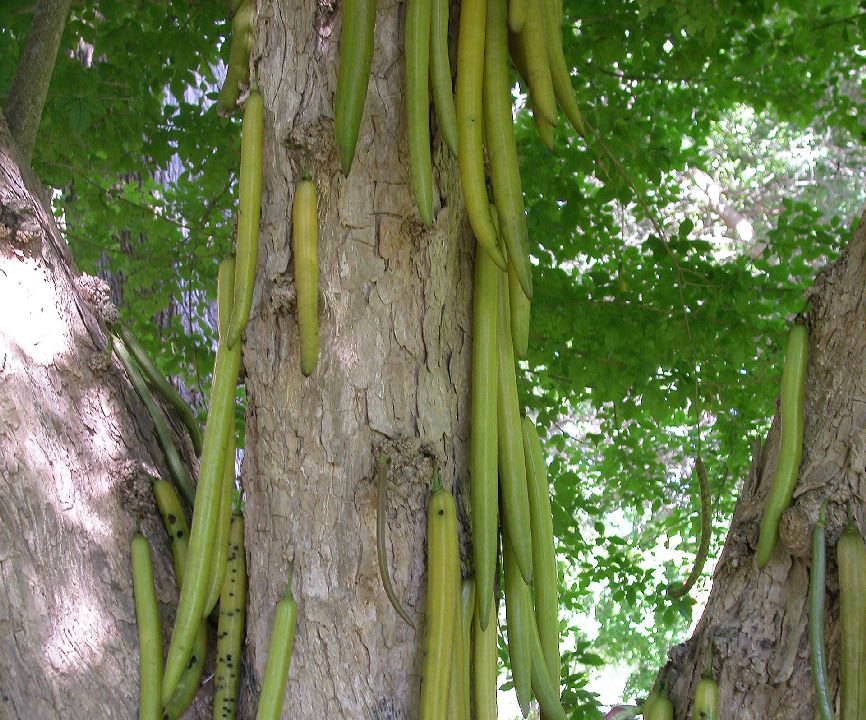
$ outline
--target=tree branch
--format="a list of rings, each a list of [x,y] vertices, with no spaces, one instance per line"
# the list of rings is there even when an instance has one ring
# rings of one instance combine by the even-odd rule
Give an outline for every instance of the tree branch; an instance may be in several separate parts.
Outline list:
[[[707,204],[730,230],[736,233],[740,240],[748,243],[754,239],[754,229],[752,223],[736,209],[725,201],[726,191],[714,178],[699,168],[692,168],[689,173],[698,189],[702,192]]]
[[[10,130],[26,163],[30,164],[40,121],[56,59],[71,0],[38,0],[32,23],[23,52],[19,61],[9,96],[5,113]]]

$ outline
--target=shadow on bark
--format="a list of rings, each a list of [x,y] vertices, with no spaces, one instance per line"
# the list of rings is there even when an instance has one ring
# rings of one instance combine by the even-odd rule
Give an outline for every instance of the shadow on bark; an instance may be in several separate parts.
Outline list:
[[[138,652],[128,547],[138,521],[153,546],[157,590],[164,627],[170,627],[176,595],[165,533],[156,512],[147,475],[165,472],[149,418],[116,362],[104,356],[105,335],[97,319],[97,309],[88,302],[66,246],[53,219],[44,190],[23,163],[0,116],[0,295],[5,303],[0,319],[0,492],[5,500],[0,505],[0,718],[128,718],[136,715]]]

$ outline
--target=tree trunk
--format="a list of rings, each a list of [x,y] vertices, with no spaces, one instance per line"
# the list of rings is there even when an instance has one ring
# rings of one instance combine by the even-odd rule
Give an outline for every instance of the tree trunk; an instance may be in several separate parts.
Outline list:
[[[421,227],[409,186],[403,95],[402,3],[384,0],[378,6],[376,52],[357,155],[349,178],[342,177],[332,138],[336,53],[342,17],[327,4],[261,0],[253,56],[266,107],[263,213],[256,296],[244,347],[248,416],[242,477],[246,500],[250,593],[241,717],[253,717],[275,605],[284,590],[287,566],[292,560],[299,617],[285,715],[300,718],[413,718],[417,716],[425,559],[426,503],[433,466],[439,464],[446,487],[456,488],[465,550],[468,435],[473,241],[465,219],[454,160],[434,136],[436,220],[432,228]],[[128,547],[138,519],[155,548],[157,590],[167,628],[176,596],[166,542],[146,477],[165,470],[149,419],[116,363],[103,360],[105,337],[98,314],[112,311],[94,283],[77,279],[43,193],[17,157],[6,126],[0,121],[0,287],[6,311],[0,314],[0,493],[0,688],[0,717],[133,718],[137,701],[137,654]],[[866,276],[866,231],[861,227],[842,259],[822,274],[813,295],[804,454],[794,506],[785,516],[783,540],[765,571],[753,565],[758,525],[776,465],[778,418],[744,483],[704,617],[690,641],[672,650],[668,675],[679,718],[687,718],[706,643],[714,644],[723,718],[804,718],[814,714],[805,626],[810,534],[821,500],[829,494],[829,592],[827,636],[831,687],[838,687],[838,585],[832,548],[844,525],[845,501],[864,496],[866,376],[857,371],[866,343],[862,277]],[[300,374],[289,220],[294,188],[303,170],[311,171],[319,192],[320,362],[309,379]],[[416,620],[418,633],[402,622],[385,597],[376,561],[374,464],[381,453],[390,459],[387,545],[394,587]]]
[[[0,718],[134,718],[138,700],[137,639],[128,548],[140,515],[142,529],[154,547],[158,595],[166,626],[177,598],[164,533],[156,513],[147,477],[165,470],[149,417],[117,364],[106,359],[101,317],[114,311],[96,278],[75,277],[72,260],[55,224],[47,195],[23,164],[4,121],[0,118],[0,384],[0,545]]]
[[[474,245],[457,187],[456,163],[437,136],[433,139],[436,188],[433,228],[422,228],[410,189],[403,92],[402,3],[387,0],[378,4],[375,53],[357,154],[348,179],[341,174],[333,137],[333,105],[341,13],[312,2],[260,3],[254,54],[266,110],[261,248],[253,313],[244,344],[248,414],[242,477],[246,498],[250,590],[246,715],[250,717],[263,671],[274,606],[284,589],[287,561],[294,560],[294,590],[299,606],[298,628],[287,694],[292,718],[416,718],[422,637],[401,620],[388,603],[377,568],[375,458],[382,452],[391,459],[388,489],[388,550],[394,586],[422,630],[426,505],[434,463],[440,466],[446,488],[466,482],[471,336],[471,285]],[[306,380],[300,372],[289,222],[294,188],[305,168],[311,171],[319,197],[320,353],[316,370]],[[461,508],[464,530],[468,508]]]
[[[38,0],[24,49],[20,58],[7,103],[6,116],[10,132],[18,144],[21,159],[25,164],[30,165],[40,121],[70,5],[72,0]]]
[[[779,445],[779,416],[775,419],[765,443],[756,452],[741,491],[724,549],[715,570],[713,586],[704,614],[690,641],[671,650],[669,672],[678,718],[686,718],[701,671],[704,648],[711,642],[715,653],[714,672],[719,680],[721,717],[750,719],[811,718],[815,712],[815,699],[810,672],[807,621],[807,598],[812,534],[821,502],[827,497],[827,579],[826,636],[829,682],[832,695],[838,702],[840,644],[838,578],[834,548],[846,525],[846,502],[851,501],[862,532],[866,518],[863,502],[866,465],[866,378],[861,367],[866,350],[866,310],[863,279],[866,274],[866,215],[842,258],[822,272],[810,294],[809,316],[811,328],[805,398],[803,456],[792,506],[782,518],[779,543],[767,567],[758,571],[754,558],[760,520],[776,468]]]

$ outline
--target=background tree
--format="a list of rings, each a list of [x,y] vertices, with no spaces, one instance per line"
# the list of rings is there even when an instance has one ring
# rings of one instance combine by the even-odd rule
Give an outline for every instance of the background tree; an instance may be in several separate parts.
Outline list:
[[[601,596],[594,653],[584,632],[570,626],[564,697],[575,707],[585,707],[587,666],[606,661],[656,659],[687,626],[692,604],[671,602],[664,589],[686,570],[671,560],[660,575],[648,556],[661,543],[681,544],[686,565],[696,542],[689,461],[696,449],[695,414],[717,504],[716,525],[726,525],[755,439],[763,435],[777,390],[784,328],[817,268],[836,256],[862,194],[858,106],[862,59],[852,48],[865,23],[857,3],[605,3],[567,3],[566,50],[591,130],[587,143],[559,128],[553,155],[541,147],[522,112],[521,157],[538,287],[521,398],[548,431],[565,611],[584,611]],[[247,496],[251,590],[247,692],[254,697],[273,605],[282,588],[286,562],[294,558],[301,617],[290,694],[302,716],[411,710],[416,689],[414,637],[386,607],[374,560],[373,462],[381,448],[394,458],[390,523],[395,585],[414,609],[422,586],[422,511],[433,457],[441,463],[447,483],[466,481],[469,309],[472,254],[453,161],[434,136],[437,216],[433,231],[421,231],[407,186],[400,4],[379,4],[373,73],[356,164],[344,180],[332,141],[333,86],[339,6],[260,4],[254,51],[267,111],[263,242],[254,312],[245,347],[248,407],[243,483]],[[218,259],[229,250],[238,131],[213,111],[225,23],[221,7],[101,2],[71,9],[33,153],[33,168],[48,187],[79,266],[110,278],[122,313],[196,401],[206,396],[214,333],[209,316]],[[312,169],[320,192],[323,309],[321,366],[306,382],[298,371],[287,221],[293,188],[304,166]],[[697,170],[720,182],[754,231],[750,242],[708,220],[691,195]],[[14,0],[0,8],[0,87],[10,87],[31,20],[31,3]],[[806,172],[792,160],[797,147],[812,153]],[[110,551],[122,567],[126,536]],[[650,668],[630,686],[645,689]]]

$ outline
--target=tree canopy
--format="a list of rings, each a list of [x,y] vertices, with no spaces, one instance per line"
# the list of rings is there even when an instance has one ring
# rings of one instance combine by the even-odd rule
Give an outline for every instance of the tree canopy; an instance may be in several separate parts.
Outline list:
[[[666,587],[686,575],[698,542],[699,513],[690,464],[698,451],[706,461],[714,499],[714,547],[717,552],[752,451],[773,414],[785,331],[817,269],[839,254],[864,197],[862,94],[866,57],[857,43],[866,31],[866,14],[857,2],[566,0],[565,50],[589,132],[581,139],[561,122],[552,153],[540,143],[521,89],[515,85],[520,156],[536,283],[528,356],[521,366],[521,400],[547,430],[561,577],[561,600],[566,610],[570,702],[592,708],[597,703],[585,686],[594,666],[619,662],[634,670],[626,694],[645,690],[670,643],[682,638],[696,610],[692,600],[671,600]],[[226,15],[221,4],[99,1],[72,5],[33,157],[34,169],[50,189],[78,266],[89,273],[111,276],[122,314],[169,375],[176,376],[200,407],[207,393],[215,333],[216,266],[230,246],[239,139],[236,121],[217,117],[214,104],[228,55]],[[0,89],[8,90],[29,25],[32,2],[11,0],[0,5]],[[750,229],[745,235],[724,224],[716,201],[695,182],[698,171],[711,179]],[[598,637],[589,637],[574,619],[591,613],[598,625]],[[661,561],[656,555],[665,546],[675,551]]]

